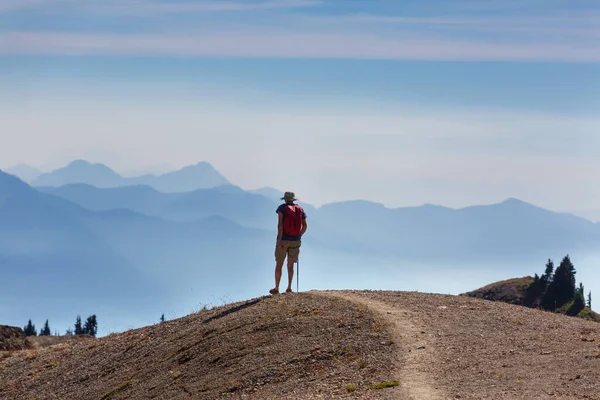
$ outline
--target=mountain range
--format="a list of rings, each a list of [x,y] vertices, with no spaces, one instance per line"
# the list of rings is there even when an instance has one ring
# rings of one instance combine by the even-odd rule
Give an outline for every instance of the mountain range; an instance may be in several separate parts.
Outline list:
[[[303,204],[309,217],[311,236],[337,250],[378,255],[425,259],[441,259],[445,257],[475,259],[481,257],[522,256],[559,250],[569,251],[592,249],[600,243],[600,225],[570,214],[552,212],[516,199],[509,199],[497,204],[456,209],[430,205],[390,209],[380,204],[364,201],[352,201],[328,204],[318,208]],[[40,190],[61,197],[88,209],[100,211],[127,209],[168,220],[183,222],[219,215],[244,226],[273,230],[275,203],[273,199],[254,193],[248,193],[235,186],[225,186],[174,194],[164,194],[145,186],[103,189],[87,185],[67,185],[59,188],[40,188]]]
[[[93,164],[83,160],[76,160],[64,167],[51,172],[42,174],[31,181],[33,187],[45,186],[56,187],[76,183],[86,183],[101,188],[110,188],[126,186],[143,185],[150,186],[161,192],[174,192],[189,191],[202,188],[207,188],[231,184],[228,180],[224,177],[209,163],[203,162],[172,172],[160,175],[149,174],[136,177],[123,177],[107,166],[99,163]]]
[[[31,182],[44,173],[40,170],[24,164],[18,164],[5,170],[6,173],[16,176],[26,182]]]
[[[35,188],[13,176],[0,171],[0,269],[4,279],[0,280],[0,320],[22,326],[24,316],[46,318],[51,309],[55,319],[71,319],[74,305],[93,312],[101,307],[117,329],[127,322],[115,319],[120,314],[129,323],[133,309],[141,324],[167,310],[189,311],[201,299],[219,295],[246,298],[262,294],[272,285],[273,255],[276,233],[276,209],[281,193],[271,187],[248,192],[228,183],[212,187],[167,194],[149,185],[140,184],[107,188],[97,187],[88,182]],[[361,284],[378,286],[392,284],[397,278],[410,283],[411,274],[422,273],[417,282],[432,274],[448,273],[448,265],[477,265],[477,271],[495,272],[498,265],[531,262],[533,271],[551,255],[599,251],[600,225],[570,214],[552,212],[516,199],[508,199],[499,203],[455,209],[432,205],[390,209],[374,202],[350,201],[328,204],[317,208],[305,203],[309,227],[301,252],[305,285],[323,287]],[[422,265],[426,262],[441,265],[430,271],[406,270],[406,265]],[[106,177],[115,176],[102,167]]]

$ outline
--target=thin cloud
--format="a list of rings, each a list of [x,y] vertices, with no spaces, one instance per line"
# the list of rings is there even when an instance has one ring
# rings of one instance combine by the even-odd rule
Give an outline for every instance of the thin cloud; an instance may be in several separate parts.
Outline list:
[[[323,16],[304,16],[305,20],[330,23],[354,23],[377,24],[383,23],[396,24],[437,25],[452,25],[485,26],[491,24],[518,25],[529,26],[533,25],[570,24],[593,24],[595,25],[600,23],[600,14],[596,13],[585,13],[557,16],[518,17],[512,16],[494,17],[478,15],[472,15],[448,17],[431,17],[382,15],[365,13],[350,14]]]
[[[291,8],[298,8],[314,6],[320,4],[320,1],[306,0],[275,0],[256,3],[228,2],[229,1],[184,3],[182,2],[145,2],[141,4],[147,11],[172,12],[205,12],[228,11],[246,11]]]
[[[418,17],[363,14],[320,16],[306,16],[300,17],[307,22],[318,23],[327,26],[355,26],[359,23],[366,29],[383,25],[394,26],[411,29],[426,29],[461,30],[475,34],[482,32],[491,32],[501,34],[521,33],[523,32],[543,35],[552,33],[576,35],[586,38],[597,38],[600,34],[600,15],[593,13],[581,13],[574,15],[563,16],[509,17],[470,16],[454,17]]]
[[[275,0],[256,2],[218,1],[200,1],[192,2],[149,0],[107,0],[100,2],[88,0],[0,0],[0,12],[14,11],[24,9],[34,10],[41,7],[56,7],[68,5],[77,9],[91,10],[97,12],[104,12],[130,14],[163,13],[215,12],[236,11],[245,11],[310,7],[321,4],[321,0]]]
[[[502,43],[477,39],[457,39],[416,35],[396,37],[356,33],[320,33],[276,31],[259,31],[207,32],[200,35],[173,36],[165,35],[107,34],[44,33],[30,32],[11,32],[0,34],[0,54],[10,55],[29,54],[74,55],[90,54],[95,55],[200,57],[248,57],[378,59],[495,61],[500,60],[523,61],[594,62],[600,62],[600,43],[577,47],[572,42],[520,42]]]
[[[34,8],[38,6],[44,6],[50,3],[56,3],[61,1],[59,0],[0,0],[0,12],[5,12],[18,10],[23,9]]]

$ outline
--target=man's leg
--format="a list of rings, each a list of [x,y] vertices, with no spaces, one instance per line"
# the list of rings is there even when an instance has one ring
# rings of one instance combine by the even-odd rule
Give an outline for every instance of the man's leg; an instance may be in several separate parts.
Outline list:
[[[282,270],[286,255],[287,249],[285,246],[281,247],[276,247],[275,252],[275,258],[276,262],[275,271],[275,287],[269,291],[271,294],[275,294],[279,292],[279,288],[280,282],[282,275]]]
[[[294,261],[288,258],[287,264],[288,274],[288,286],[286,291],[290,292],[291,290],[292,292],[292,288],[294,273]]]
[[[276,262],[275,273],[275,289],[279,290],[280,281],[282,276],[282,270],[284,262],[283,260]]]
[[[287,264],[288,274],[288,285],[287,292],[291,292],[292,288],[294,273],[294,264],[298,261],[301,243],[300,241],[290,244],[288,251],[288,260]]]

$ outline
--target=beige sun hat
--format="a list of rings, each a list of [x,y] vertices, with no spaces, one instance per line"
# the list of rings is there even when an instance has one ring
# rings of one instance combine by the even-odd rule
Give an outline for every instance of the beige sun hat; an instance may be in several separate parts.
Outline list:
[[[298,200],[296,197],[294,192],[285,192],[283,197],[279,198],[282,200],[290,200],[294,201]]]

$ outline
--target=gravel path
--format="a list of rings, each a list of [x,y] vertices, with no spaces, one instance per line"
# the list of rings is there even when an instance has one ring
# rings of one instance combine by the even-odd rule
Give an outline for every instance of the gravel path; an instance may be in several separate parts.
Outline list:
[[[461,296],[393,291],[323,291],[318,294],[345,299],[362,304],[380,315],[385,315],[399,338],[396,370],[402,391],[396,392],[397,398],[434,399],[600,399],[600,324],[578,318],[502,303]]]
[[[235,399],[417,399],[421,400],[454,399],[504,400],[600,399],[600,324],[594,322],[519,306],[462,296],[390,291],[313,291],[288,295],[267,296],[198,312],[182,318],[97,339],[71,341],[17,351],[0,351],[0,399],[68,400],[73,399]]]
[[[355,292],[345,292],[332,291],[328,292],[318,292],[327,296],[338,298],[364,306],[377,313],[389,322],[394,341],[399,346],[396,350],[396,359],[394,365],[394,373],[398,376],[400,390],[396,394],[397,398],[422,400],[435,400],[447,398],[442,390],[435,387],[431,372],[437,363],[431,338],[422,336],[420,329],[408,318],[408,312],[404,310],[381,301],[375,300]]]

